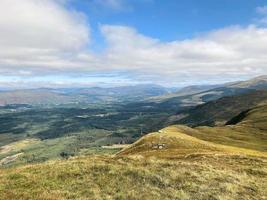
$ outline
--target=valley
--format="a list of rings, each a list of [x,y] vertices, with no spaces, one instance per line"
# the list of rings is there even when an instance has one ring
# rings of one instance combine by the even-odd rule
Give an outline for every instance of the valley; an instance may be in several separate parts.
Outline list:
[[[0,0],[0,200],[267,200],[267,0],[119,0]]]
[[[257,90],[255,81],[249,80],[255,88],[250,88],[247,83],[238,83],[246,86],[245,91],[235,88],[231,93],[225,92],[225,96],[214,91],[222,90],[222,86],[205,91],[191,90],[192,94],[176,93],[155,97],[145,97],[137,101],[107,102],[94,103],[37,105],[33,104],[11,104],[3,105],[0,110],[0,190],[1,194],[0,199],[16,199],[21,197],[25,199],[160,199],[260,199],[264,200],[267,195],[265,190],[267,183],[267,94],[260,81],[261,88]],[[201,102],[190,101],[197,98],[202,98]],[[143,185],[134,184],[138,182]]]

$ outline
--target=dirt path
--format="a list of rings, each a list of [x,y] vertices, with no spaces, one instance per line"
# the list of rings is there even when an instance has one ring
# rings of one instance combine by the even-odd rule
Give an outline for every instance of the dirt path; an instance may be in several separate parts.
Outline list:
[[[23,154],[24,153],[20,153],[10,156],[8,156],[0,161],[0,166],[3,165],[5,165],[16,160],[17,158]]]

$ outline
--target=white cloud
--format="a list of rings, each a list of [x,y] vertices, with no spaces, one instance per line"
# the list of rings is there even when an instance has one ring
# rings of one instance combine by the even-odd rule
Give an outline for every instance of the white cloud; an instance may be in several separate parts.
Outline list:
[[[115,68],[126,68],[130,70],[138,70],[169,75],[177,75],[180,73],[191,73],[192,75],[205,74],[212,74],[217,75],[221,73],[235,73],[240,74],[245,73],[267,73],[267,29],[257,27],[252,25],[244,28],[238,27],[230,27],[223,29],[214,31],[192,39],[180,41],[166,42],[161,42],[158,40],[141,35],[135,30],[129,27],[115,26],[102,26],[102,31],[108,42],[109,46],[105,53],[106,59],[109,64]]]
[[[61,64],[65,57],[70,57],[84,47],[89,41],[89,28],[86,24],[85,17],[80,13],[65,9],[64,5],[62,0],[0,0],[0,64],[1,68],[0,71],[9,71],[10,67],[16,67],[20,68],[33,66],[34,68],[43,67],[56,66]]]
[[[250,25],[246,27],[233,26],[212,31],[190,39],[165,42],[143,35],[133,28],[125,26],[101,25],[100,29],[107,43],[106,49],[100,53],[92,53],[86,46],[90,39],[90,30],[84,16],[80,13],[65,9],[64,0],[0,0],[0,72],[2,76],[34,77],[44,75],[83,75],[87,72],[101,71],[107,73],[114,71],[122,71],[135,74],[134,80],[145,80],[149,79],[161,83],[168,83],[183,82],[191,78],[196,82],[202,79],[213,78],[218,80],[225,77],[254,76],[267,73],[267,28],[263,26]],[[258,11],[265,12],[263,8]]]

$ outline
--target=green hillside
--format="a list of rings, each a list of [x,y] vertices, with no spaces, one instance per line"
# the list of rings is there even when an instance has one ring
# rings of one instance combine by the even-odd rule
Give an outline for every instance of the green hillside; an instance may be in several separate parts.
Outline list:
[[[127,148],[118,153],[120,155],[126,155],[137,154],[153,156],[168,157],[175,157],[181,154],[198,153],[213,153],[215,152],[242,153],[250,155],[257,155],[266,156],[267,148],[267,104],[260,104],[258,106],[236,116],[232,120],[228,121],[230,125],[219,127],[197,127],[193,129],[186,126],[171,126],[163,129],[158,132],[152,133],[145,136]]]
[[[261,103],[267,102],[267,90],[260,90],[256,91],[239,95],[230,96],[221,98],[217,100],[211,101],[188,110],[187,111],[179,112],[175,115],[181,116],[178,120],[171,122],[177,124],[183,124],[191,126],[210,125],[208,126],[220,125],[224,125],[227,121],[240,113],[240,112],[245,111]]]

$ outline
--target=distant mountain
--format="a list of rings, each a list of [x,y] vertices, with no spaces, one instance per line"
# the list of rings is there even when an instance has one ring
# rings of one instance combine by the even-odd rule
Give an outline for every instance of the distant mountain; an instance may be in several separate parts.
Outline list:
[[[138,85],[134,86],[128,86],[109,88],[91,87],[93,88],[64,88],[58,89],[48,88],[32,89],[22,90],[4,91],[0,92],[0,105],[15,104],[45,105],[50,105],[84,103],[98,103],[118,101],[140,101],[145,99],[145,98],[162,95],[169,93],[172,90],[156,85]]]
[[[193,85],[191,86],[187,86],[180,89],[174,91],[170,93],[165,94],[165,95],[153,97],[150,98],[151,101],[160,102],[173,98],[178,97],[186,96],[196,94],[205,91],[215,88],[217,88],[222,85]]]
[[[258,90],[260,91],[255,91],[239,95],[229,96],[220,98],[195,107],[183,112],[178,112],[176,116],[177,120],[171,123],[181,124],[185,124],[191,126],[209,125],[211,126],[218,125],[222,125],[226,123],[230,119],[241,112],[249,109],[261,103],[267,102],[267,90]]]
[[[213,88],[199,92],[185,95],[182,94],[186,94],[183,89],[179,95],[179,90],[176,94],[169,98],[165,98],[160,102],[163,104],[172,106],[176,104],[180,107],[192,107],[198,105],[227,96],[232,96],[241,94],[248,93],[258,90],[267,89],[267,76],[261,76],[246,81],[242,81],[234,83],[228,83],[224,85],[218,87],[214,86],[210,86]],[[198,89],[194,89],[196,87],[192,87],[194,92]],[[189,91],[192,91],[192,89],[189,86]]]
[[[149,98],[145,98],[145,100],[140,102],[131,102],[123,108],[129,112],[135,111],[139,111],[140,113],[149,112],[157,113],[160,112],[165,113],[170,116],[169,123],[176,122],[180,123],[180,119],[187,117],[188,113],[187,110],[192,110],[196,106],[202,105],[210,101],[214,101],[223,97],[234,96],[243,94],[247,94],[253,92],[258,91],[258,89],[255,89],[255,83],[252,88],[248,87],[249,88],[234,87],[234,83],[227,83],[229,84],[221,85],[197,86],[190,86],[171,93],[168,93],[162,96],[156,96]],[[199,120],[196,120],[192,124],[193,127]],[[236,83],[236,86],[242,82]],[[261,80],[259,77],[257,80]],[[237,112],[233,114],[238,114]],[[185,90],[188,89],[188,92]],[[188,122],[182,122],[187,123]]]
[[[0,92],[0,105],[17,104],[28,104],[32,105],[51,104],[61,104],[75,102],[75,99],[71,97],[62,94],[56,93],[50,90],[46,89],[46,90],[43,89],[39,90],[36,89],[32,90],[22,90],[8,91]]]
[[[263,75],[263,76],[256,77],[252,79],[246,81],[242,81],[231,84],[228,85],[228,87],[238,88],[242,88],[259,89],[263,89],[267,88],[267,75]]]
[[[109,96],[118,98],[120,97],[125,98],[129,97],[135,99],[142,98],[142,99],[147,97],[156,96],[162,95],[170,92],[170,90],[161,86],[151,84],[147,84],[145,85],[125,86],[120,87],[106,88],[95,87],[89,88],[85,88],[77,89],[71,92],[68,92],[68,94],[77,94],[89,96],[91,95],[100,96]]]
[[[174,93],[180,96],[183,96],[190,95],[198,93],[209,90],[220,87],[222,85],[191,85],[193,86],[188,86],[181,89]]]
[[[62,88],[58,89],[50,88],[28,89],[22,90],[0,91],[0,105],[15,104],[46,105],[74,104],[85,103],[94,103],[131,102],[136,102],[145,101],[149,103],[156,103],[161,108],[165,108],[169,107],[169,109],[174,110],[185,107],[190,107],[198,105],[227,96],[242,94],[261,89],[267,88],[267,80],[266,76],[261,76],[250,80],[222,85],[199,85],[189,86],[176,91],[172,88],[167,88],[160,86],[151,84],[105,88],[98,87],[82,88]]]

